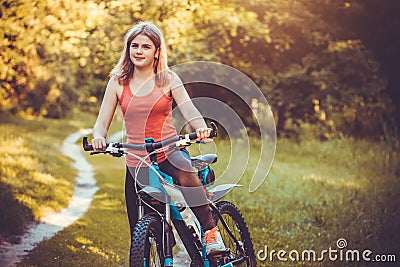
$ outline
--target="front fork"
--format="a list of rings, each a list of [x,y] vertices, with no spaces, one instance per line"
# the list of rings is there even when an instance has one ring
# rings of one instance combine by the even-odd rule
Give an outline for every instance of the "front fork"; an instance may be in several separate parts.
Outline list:
[[[171,217],[170,204],[170,200],[169,196],[165,196],[165,217],[163,221],[164,235],[164,251],[165,255],[164,266],[167,267],[172,267],[173,265],[173,246],[175,242],[172,229],[171,226]]]
[[[163,252],[165,257],[164,258],[164,266],[167,267],[172,267],[173,265],[173,247],[175,243],[175,242],[171,225],[171,217],[170,204],[170,200],[168,196],[166,196],[165,203],[165,212],[161,219],[163,230]],[[144,206],[142,198],[139,195],[138,200],[138,219],[140,220],[144,215]]]
[[[165,196],[165,210],[164,215],[161,219],[163,226],[163,236],[164,244],[163,242],[164,264],[165,267],[173,267],[173,246],[175,245],[175,241],[174,236],[171,225],[172,220],[171,219],[171,206],[170,201],[171,201],[169,196]],[[139,221],[144,215],[144,206],[143,201],[140,196],[138,199],[138,213]],[[206,246],[203,246],[202,257],[203,267],[209,267],[210,264],[206,256]],[[220,267],[228,267],[233,266],[232,262]],[[220,219],[222,220],[225,227],[229,228],[225,223],[222,217]],[[215,209],[215,206],[211,205],[211,207]],[[232,235],[229,229],[228,232]],[[236,238],[233,239],[237,242]]]

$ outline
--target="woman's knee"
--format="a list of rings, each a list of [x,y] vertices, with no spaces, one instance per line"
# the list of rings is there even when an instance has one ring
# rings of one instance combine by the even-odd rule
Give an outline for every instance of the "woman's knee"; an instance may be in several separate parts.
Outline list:
[[[179,184],[180,185],[184,187],[201,187],[202,185],[201,181],[198,178],[195,174],[194,172],[179,172],[175,175],[175,179],[178,180]]]
[[[193,167],[192,167],[191,163],[190,156],[186,155],[185,152],[179,150],[172,153],[167,157],[166,161],[175,169],[185,172],[194,173]]]

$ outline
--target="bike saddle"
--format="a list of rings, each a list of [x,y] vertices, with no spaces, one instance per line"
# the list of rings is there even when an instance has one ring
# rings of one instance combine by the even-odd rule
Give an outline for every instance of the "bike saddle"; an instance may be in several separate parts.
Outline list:
[[[200,155],[195,157],[191,157],[191,160],[192,166],[200,170],[203,169],[208,166],[217,161],[217,155],[215,154],[207,154],[203,155]]]

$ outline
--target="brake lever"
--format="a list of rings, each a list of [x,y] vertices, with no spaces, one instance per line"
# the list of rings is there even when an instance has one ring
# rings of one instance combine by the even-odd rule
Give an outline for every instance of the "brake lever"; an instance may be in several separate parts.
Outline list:
[[[120,157],[124,155],[125,153],[125,151],[119,148],[123,147],[118,143],[110,143],[106,150],[108,153],[114,157]]]
[[[218,129],[215,123],[216,122],[211,121],[213,122],[210,122],[210,124],[212,128],[209,138],[219,137],[218,136]]]
[[[125,154],[123,152],[119,152],[115,153],[116,152],[110,152],[109,154],[114,157],[121,157]]]

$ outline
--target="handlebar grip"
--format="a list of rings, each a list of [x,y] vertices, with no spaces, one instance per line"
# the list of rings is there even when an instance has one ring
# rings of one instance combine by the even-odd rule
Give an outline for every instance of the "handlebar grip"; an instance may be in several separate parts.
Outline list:
[[[210,133],[209,138],[213,138],[218,136],[218,132],[216,124],[213,122],[210,123],[212,129]],[[196,132],[194,132],[189,134],[189,138],[190,140],[194,140],[197,139],[197,135]]]
[[[85,136],[83,138],[82,144],[84,151],[91,151],[93,150],[93,146],[92,145],[88,143],[88,138],[89,137]]]
[[[197,139],[197,135],[196,132],[191,133],[189,134],[189,138],[190,140],[194,140]]]

